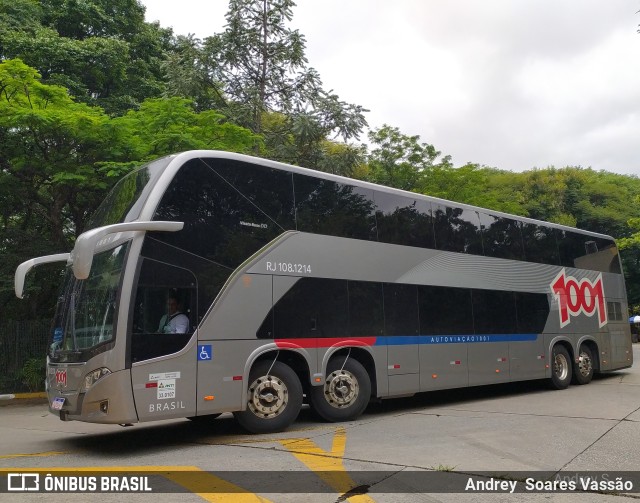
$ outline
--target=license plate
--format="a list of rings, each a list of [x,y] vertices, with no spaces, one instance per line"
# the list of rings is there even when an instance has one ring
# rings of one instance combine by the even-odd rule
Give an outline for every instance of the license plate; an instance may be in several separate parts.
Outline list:
[[[51,407],[54,410],[61,410],[65,401],[65,397],[56,397],[53,401]]]

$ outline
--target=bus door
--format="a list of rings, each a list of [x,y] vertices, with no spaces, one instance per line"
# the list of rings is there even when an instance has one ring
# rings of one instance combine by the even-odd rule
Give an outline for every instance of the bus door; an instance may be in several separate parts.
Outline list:
[[[130,346],[130,356],[133,393],[139,421],[146,421],[195,415],[196,370],[197,362],[196,326],[198,322],[197,303],[197,285],[195,276],[189,270],[148,258],[142,258],[134,304]]]

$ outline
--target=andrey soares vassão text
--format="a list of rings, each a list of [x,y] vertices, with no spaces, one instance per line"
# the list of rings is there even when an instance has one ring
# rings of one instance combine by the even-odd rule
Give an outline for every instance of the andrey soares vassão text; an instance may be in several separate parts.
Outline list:
[[[525,492],[550,492],[589,491],[605,491],[628,492],[634,490],[634,483],[621,477],[612,477],[606,474],[603,474],[598,477],[592,475],[586,476],[575,475],[564,479],[560,475],[554,480],[537,480],[533,478],[525,478],[524,485],[520,482]],[[480,492],[504,492],[515,493],[519,481],[514,480],[505,480],[492,478],[485,480],[477,480],[469,477],[465,487],[465,491]]]

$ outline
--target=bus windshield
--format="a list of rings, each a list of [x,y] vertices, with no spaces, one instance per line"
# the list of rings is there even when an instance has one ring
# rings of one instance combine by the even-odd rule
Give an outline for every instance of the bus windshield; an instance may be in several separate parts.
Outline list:
[[[128,174],[119,181],[115,185],[88,221],[86,229],[90,229],[107,225],[134,220],[139,216],[140,210],[146,199],[146,194],[150,191],[159,175],[171,161],[171,157],[165,157],[147,164]]]
[[[64,359],[68,361],[70,352],[77,354],[113,339],[117,297],[124,261],[128,247],[128,242],[110,250],[96,254],[90,275],[86,280],[77,280],[70,269],[67,270],[63,289],[55,319],[50,356],[55,359],[67,355]]]

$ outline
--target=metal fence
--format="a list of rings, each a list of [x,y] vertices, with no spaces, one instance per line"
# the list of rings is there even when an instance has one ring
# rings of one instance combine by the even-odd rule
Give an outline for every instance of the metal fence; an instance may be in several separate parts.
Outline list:
[[[44,387],[46,354],[50,340],[51,320],[9,321],[0,321],[0,394],[30,391],[42,391]]]

